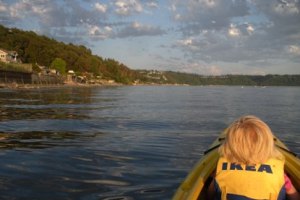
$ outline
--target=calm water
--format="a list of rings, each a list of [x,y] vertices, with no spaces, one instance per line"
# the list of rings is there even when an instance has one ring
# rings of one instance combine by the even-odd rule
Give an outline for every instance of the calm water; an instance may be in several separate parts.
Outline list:
[[[134,87],[73,88],[20,90],[0,89],[0,161],[0,199],[71,199],[92,200],[96,199],[117,200],[140,199],[170,199],[177,187],[206,149],[220,132],[232,121],[242,115],[249,114],[257,115],[268,123],[275,134],[287,144],[296,153],[300,154],[300,87],[269,87],[265,88],[255,87],[187,87],[165,86],[159,87],[139,86]]]

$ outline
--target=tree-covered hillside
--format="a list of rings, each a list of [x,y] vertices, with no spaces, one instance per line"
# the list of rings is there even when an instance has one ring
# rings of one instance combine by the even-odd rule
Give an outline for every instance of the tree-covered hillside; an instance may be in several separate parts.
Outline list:
[[[79,74],[87,72],[96,76],[100,76],[105,79],[112,79],[121,83],[130,83],[139,78],[140,74],[113,59],[104,59],[100,56],[92,55],[91,50],[82,45],[66,44],[44,36],[40,36],[31,31],[24,31],[17,29],[10,29],[0,25],[0,48],[11,51],[16,51],[18,54],[18,58],[24,63],[32,63],[44,66],[49,67],[54,60],[58,58],[64,60],[66,63],[66,70],[72,70]]]
[[[141,70],[140,73],[144,74],[148,79],[148,81],[160,84],[177,84],[200,85],[230,85],[253,86],[300,86],[300,75],[264,75],[266,76],[260,75],[233,75],[211,76],[205,76],[197,74],[193,74],[178,72],[167,71],[163,72],[153,70],[149,71]]]
[[[205,76],[197,74],[192,74],[168,71],[144,70],[133,70],[113,59],[103,59],[102,57],[92,54],[91,50],[82,45],[66,44],[47,37],[38,35],[31,31],[24,31],[13,28],[7,28],[0,25],[0,49],[11,51],[16,51],[20,60],[24,63],[33,64],[33,69],[38,69],[36,65],[55,68],[62,74],[69,70],[73,70],[78,75],[90,73],[95,77],[99,76],[103,79],[112,79],[119,83],[129,84],[133,83],[148,84],[177,84],[200,85],[248,85],[269,86],[273,85],[278,86],[300,86],[300,75],[270,75],[262,76],[240,75]],[[2,63],[0,69],[5,69],[10,68],[10,65]]]

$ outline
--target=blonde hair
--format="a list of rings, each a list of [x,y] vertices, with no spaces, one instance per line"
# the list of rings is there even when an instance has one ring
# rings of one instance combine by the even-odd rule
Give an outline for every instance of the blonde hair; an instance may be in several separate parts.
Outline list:
[[[244,164],[257,164],[262,163],[266,161],[271,158],[283,159],[282,155],[275,146],[274,141],[274,137],[272,132],[268,125],[258,118],[254,116],[248,115],[240,118],[233,122],[225,131],[225,139],[224,144],[220,146],[219,151],[220,155],[224,157],[231,162],[234,162]]]

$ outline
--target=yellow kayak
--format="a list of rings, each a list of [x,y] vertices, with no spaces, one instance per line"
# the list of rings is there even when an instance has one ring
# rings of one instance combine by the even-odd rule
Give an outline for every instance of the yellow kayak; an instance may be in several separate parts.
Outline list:
[[[208,186],[208,181],[210,178],[210,176],[214,171],[216,167],[219,156],[218,152],[218,148],[222,143],[224,139],[224,133],[222,133],[213,143],[207,151],[205,151],[204,155],[193,168],[184,181],[183,181],[173,197],[173,200],[202,200],[206,199],[205,196],[206,190]],[[285,157],[285,172],[290,175],[291,180],[298,191],[300,191],[300,159],[293,153],[277,138],[275,138],[275,143],[278,148]]]

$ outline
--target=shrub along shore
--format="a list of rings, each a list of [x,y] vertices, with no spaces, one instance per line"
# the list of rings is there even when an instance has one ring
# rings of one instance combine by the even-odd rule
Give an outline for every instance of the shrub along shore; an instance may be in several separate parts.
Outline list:
[[[211,76],[169,71],[147,70],[133,70],[116,60],[108,58],[103,58],[98,55],[94,55],[90,49],[82,45],[68,44],[37,34],[31,31],[25,31],[13,28],[6,28],[0,24],[0,52],[7,53],[6,58],[13,55],[13,59],[3,60],[7,63],[0,63],[0,84],[4,87],[7,85],[11,86],[18,85],[19,88],[23,85],[27,87],[38,87],[52,85],[64,86],[67,85],[110,85],[157,85],[228,85],[251,86],[300,86],[300,75],[238,75],[228,74],[230,75]],[[44,70],[58,72],[58,74],[45,74]],[[23,78],[17,78],[17,72],[22,73]],[[15,74],[5,72],[1,73],[1,71],[14,71]],[[69,74],[67,72],[73,72],[75,76]],[[31,78],[25,78],[30,74]]]

